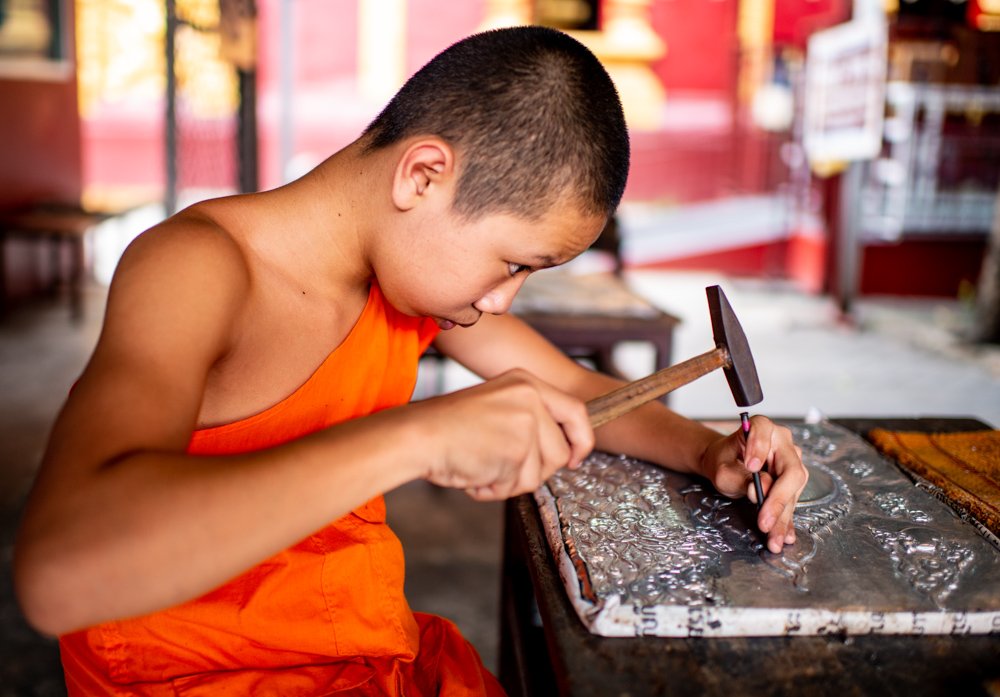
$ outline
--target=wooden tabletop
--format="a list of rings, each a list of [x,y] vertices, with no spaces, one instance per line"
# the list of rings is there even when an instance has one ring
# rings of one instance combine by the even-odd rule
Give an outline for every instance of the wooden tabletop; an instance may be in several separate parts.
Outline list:
[[[590,357],[600,371],[616,374],[612,353],[614,347],[625,341],[636,341],[651,344],[654,350],[654,371],[671,365],[673,331],[680,321],[677,317],[664,312],[630,289],[626,283],[613,274],[596,274],[580,275],[555,271],[546,271],[529,278],[515,300],[511,311],[572,357]]]
[[[695,695],[893,695],[908,697],[931,695],[985,695],[987,682],[1000,680],[1000,635],[974,636],[896,636],[725,638],[720,639],[610,638],[592,634],[582,625],[569,601],[550,552],[534,500],[528,495],[509,500],[506,511],[500,676],[510,694],[594,696]],[[832,421],[862,435],[874,427],[942,432],[989,428],[975,419],[893,419],[859,418]],[[858,594],[864,594],[864,579],[858,578]]]

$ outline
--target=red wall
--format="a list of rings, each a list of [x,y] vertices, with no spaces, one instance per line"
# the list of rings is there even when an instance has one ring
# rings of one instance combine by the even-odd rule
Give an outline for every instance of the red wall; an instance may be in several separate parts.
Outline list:
[[[71,70],[64,79],[15,79],[0,76],[0,209],[20,206],[39,201],[78,204],[82,193],[81,137],[77,101],[76,71]],[[4,265],[4,287],[0,289],[8,298],[22,297],[35,292],[48,276],[47,257],[42,257],[38,248],[21,240],[9,239],[2,242],[4,246],[0,259]],[[66,0],[66,26],[73,27],[72,2]],[[69,55],[74,56],[71,41]]]
[[[738,46],[736,36],[737,0],[654,0],[651,5],[651,19],[654,29],[667,45],[667,55],[653,67],[668,91],[672,89],[730,92],[733,87]]]
[[[952,235],[947,237],[926,239],[912,238],[893,244],[869,244],[862,247],[859,289],[862,294],[877,294],[958,297],[965,288],[976,287],[986,247],[986,238]]]
[[[849,20],[852,13],[852,3],[848,0],[775,0],[774,43],[781,46],[794,46],[804,50],[809,36],[814,32]]]
[[[39,200],[79,204],[82,188],[81,139],[77,100],[76,72],[72,68],[64,79],[16,79],[0,76],[0,208]],[[67,54],[75,65],[75,46],[72,29],[75,25],[73,0],[63,0],[64,26],[70,28],[66,38]]]
[[[76,79],[74,73],[64,81],[13,80],[0,78],[0,161],[0,208],[38,200],[78,203],[82,192],[82,169]]]

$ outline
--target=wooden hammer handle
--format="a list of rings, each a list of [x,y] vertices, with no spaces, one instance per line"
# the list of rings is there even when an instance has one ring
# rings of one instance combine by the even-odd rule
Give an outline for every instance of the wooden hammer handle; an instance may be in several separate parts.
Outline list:
[[[649,402],[717,369],[732,364],[727,348],[721,346],[683,362],[663,369],[636,381],[632,382],[587,402],[587,407],[592,427],[597,428]]]

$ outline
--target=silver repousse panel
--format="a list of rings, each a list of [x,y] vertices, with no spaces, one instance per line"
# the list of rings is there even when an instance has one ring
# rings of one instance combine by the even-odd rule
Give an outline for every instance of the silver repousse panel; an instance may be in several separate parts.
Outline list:
[[[577,471],[561,470],[536,495],[569,592],[584,622],[596,633],[615,635],[772,635],[827,632],[848,633],[1000,632],[1000,552],[973,527],[858,437],[830,423],[791,426],[811,477],[795,511],[797,542],[778,555],[768,552],[756,525],[756,508],[745,499],[736,502],[718,494],[707,482],[625,457],[596,452]]]

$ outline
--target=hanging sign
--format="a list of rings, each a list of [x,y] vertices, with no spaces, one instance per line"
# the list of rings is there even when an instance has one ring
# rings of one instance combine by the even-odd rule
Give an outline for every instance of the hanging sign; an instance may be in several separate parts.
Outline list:
[[[867,20],[849,22],[813,34],[808,41],[806,69],[804,121],[804,147],[811,162],[851,161],[871,159],[881,151],[887,54],[887,31],[884,22]]]

